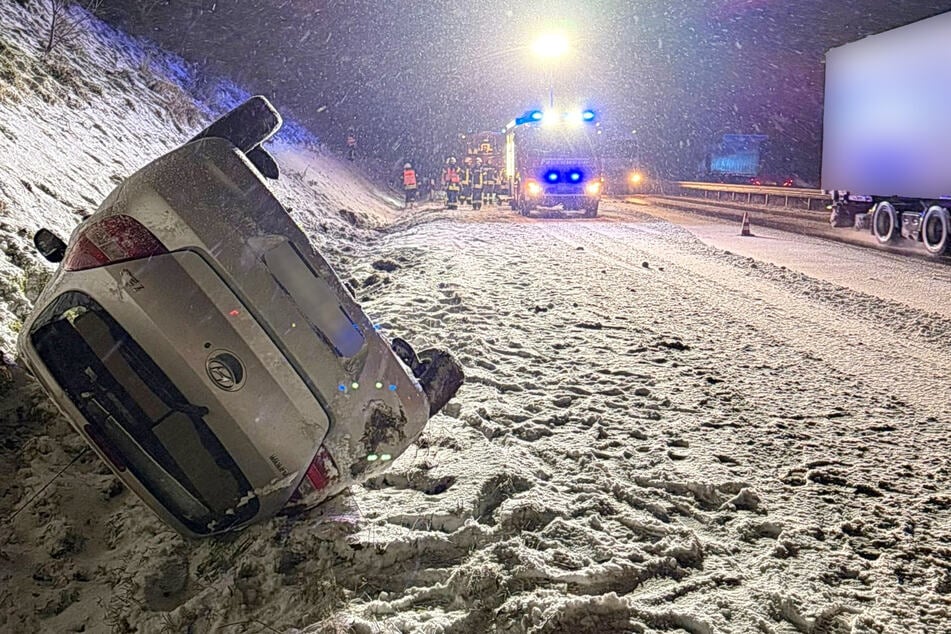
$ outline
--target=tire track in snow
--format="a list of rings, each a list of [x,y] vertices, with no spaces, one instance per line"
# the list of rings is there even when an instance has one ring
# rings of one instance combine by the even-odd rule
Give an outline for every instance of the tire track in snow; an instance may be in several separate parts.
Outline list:
[[[609,534],[627,534],[627,540],[642,541],[647,545],[663,542],[673,535],[682,534],[699,546],[678,551],[688,565],[685,569],[681,564],[665,573],[659,569],[647,576],[680,576],[689,564],[703,559],[703,550],[693,529],[700,529],[709,522],[710,509],[715,509],[738,491],[738,485],[723,482],[728,488],[720,490],[709,483],[671,480],[663,469],[654,477],[643,477],[668,455],[656,455],[680,444],[682,452],[684,442],[669,444],[666,439],[657,437],[656,430],[640,431],[632,427],[627,416],[618,418],[616,413],[633,410],[627,394],[631,392],[630,382],[609,373],[630,363],[614,350],[618,345],[611,340],[621,340],[626,346],[635,342],[624,342],[623,332],[604,328],[576,331],[561,317],[561,328],[537,328],[522,331],[526,338],[517,343],[521,346],[541,350],[552,332],[558,332],[566,341],[556,341],[559,345],[573,341],[589,349],[574,350],[575,355],[568,364],[551,362],[542,377],[526,380],[525,371],[532,372],[529,366],[511,367],[525,358],[518,355],[503,354],[497,344],[481,345],[492,338],[478,329],[489,327],[492,332],[505,332],[494,317],[513,315],[528,308],[532,298],[532,286],[537,293],[558,299],[559,309],[564,310],[567,301],[580,300],[595,304],[609,312],[622,307],[618,301],[608,309],[603,304],[617,299],[616,288],[605,288],[604,276],[593,274],[588,265],[579,259],[569,263],[564,261],[562,256],[552,257],[551,253],[558,247],[558,241],[537,235],[537,230],[500,226],[465,228],[474,239],[468,245],[454,244],[452,260],[460,268],[442,267],[430,272],[440,277],[464,274],[452,283],[462,288],[463,305],[477,308],[481,316],[468,315],[464,318],[470,341],[458,349],[465,355],[483,354],[483,360],[494,368],[495,381],[524,386],[521,392],[494,394],[495,386],[479,383],[465,400],[474,398],[482,406],[462,413],[460,420],[483,433],[490,443],[524,447],[528,464],[535,463],[534,469],[540,481],[531,491],[521,497],[515,496],[508,503],[521,509],[517,515],[532,529],[544,536],[549,529],[558,534],[567,531],[566,549],[561,551],[561,565],[578,566],[577,553],[580,546],[598,535]],[[502,561],[511,564],[511,554],[516,554],[521,567],[532,561],[530,568],[542,569],[532,577],[543,580],[545,585],[562,583],[563,575],[548,567],[536,554],[527,559],[523,559],[535,549],[527,548],[524,541],[510,533],[504,533],[498,537],[505,546],[505,556],[495,549],[489,559],[497,565]],[[604,571],[597,567],[597,560],[609,555],[597,548],[588,555],[596,557],[588,567],[592,571],[587,576],[575,577],[579,584],[569,595],[589,587],[601,595],[611,590],[627,595],[645,579],[632,568],[633,577],[621,572],[615,582],[603,580]],[[538,631],[544,631],[543,623],[553,623],[570,610],[559,602],[544,600],[535,607],[547,605],[537,617],[542,620],[534,624],[510,624],[515,632],[538,626]],[[536,395],[564,390],[568,401],[561,401],[562,405],[553,403],[542,409],[548,420],[538,416],[526,418],[522,412],[532,413],[531,408],[539,409]],[[461,231],[457,226],[448,225],[437,229],[431,225],[418,237],[438,246],[444,235],[451,235]],[[563,406],[594,412],[600,410],[600,421],[572,421],[570,416],[560,416],[558,408]],[[496,614],[509,615],[511,606],[540,601],[538,594],[539,589],[526,588],[515,603],[495,607]],[[634,459],[639,454],[623,448],[630,445],[630,438],[637,442],[647,440],[644,460]],[[517,437],[531,424],[543,431],[526,445]],[[565,449],[565,440],[578,435],[593,447]],[[468,570],[475,566],[487,565],[483,551],[476,559],[458,563],[460,567]],[[581,515],[564,517],[550,510],[566,507],[576,506]],[[513,523],[506,514],[508,507],[503,504],[498,507],[502,515],[497,525],[503,527]],[[401,315],[401,321],[411,321],[420,315],[411,311]],[[485,253],[471,245],[493,244],[494,250]],[[640,327],[638,334],[657,337],[651,329]],[[453,323],[454,316],[448,316],[450,320],[442,325],[448,329],[462,325]],[[721,565],[738,570],[737,566],[726,557]],[[704,626],[702,621],[681,614],[681,621],[688,622],[692,619]],[[653,350],[645,349],[632,355],[656,354]],[[535,315],[539,318],[551,317],[552,310]],[[560,495],[561,503],[551,504],[552,495]],[[530,276],[535,285],[522,283],[525,276]],[[642,376],[644,372],[628,371],[627,376]],[[546,355],[532,359],[537,363],[545,363]],[[540,507],[526,502],[527,498],[543,503]],[[435,261],[440,261],[443,257],[436,246]],[[481,236],[486,233],[497,237],[493,240],[486,240]],[[593,534],[591,526],[585,526],[584,521],[598,525]],[[514,583],[513,579],[502,574],[503,582]],[[564,381],[566,375],[578,377],[576,381]],[[650,374],[668,373],[653,367]],[[640,558],[649,557],[649,552],[642,548]],[[619,509],[619,494],[627,510]],[[583,393],[565,390],[566,384]],[[659,297],[659,303],[668,302],[668,297]],[[590,307],[584,306],[576,313],[584,313]],[[478,260],[478,268],[469,259],[474,257]],[[629,440],[618,442],[620,433]],[[630,553],[632,548],[629,543],[623,550]],[[545,616],[547,609],[555,610],[549,617]],[[614,483],[623,483],[620,488],[611,488]],[[531,384],[536,381],[540,390],[534,389]],[[695,527],[683,532],[689,523]],[[599,387],[609,394],[598,394]],[[497,236],[497,232],[505,232],[505,237]],[[431,286],[432,278],[422,286]],[[551,291],[553,289],[563,290],[564,294]],[[566,288],[566,280],[571,280],[571,286]],[[684,590],[684,596],[691,594],[691,590]],[[620,511],[623,521],[616,520]],[[585,367],[580,374],[576,367]],[[492,618],[485,613],[481,619]],[[658,442],[662,447],[651,447]],[[486,338],[477,342],[480,335]],[[584,481],[590,484],[579,487]],[[657,410],[645,409],[649,413]]]

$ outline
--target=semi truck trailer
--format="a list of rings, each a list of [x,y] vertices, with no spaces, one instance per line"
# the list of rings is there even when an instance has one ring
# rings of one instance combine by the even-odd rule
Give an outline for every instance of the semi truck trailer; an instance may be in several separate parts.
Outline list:
[[[951,164],[947,154],[951,149],[951,116],[948,105],[951,95],[951,11],[829,50],[826,56],[826,71],[822,170],[822,187],[832,198],[831,225],[838,227],[851,226],[871,232],[879,243],[886,245],[907,241],[920,242],[931,255],[942,256],[951,251]]]

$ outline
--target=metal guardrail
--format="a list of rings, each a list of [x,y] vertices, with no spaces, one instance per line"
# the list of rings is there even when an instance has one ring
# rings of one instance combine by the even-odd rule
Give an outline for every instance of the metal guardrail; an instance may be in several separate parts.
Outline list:
[[[665,194],[750,205],[757,205],[767,207],[786,208],[820,212],[825,212],[830,200],[828,195],[821,190],[804,188],[739,185],[719,183],[689,182],[683,181],[670,183]]]

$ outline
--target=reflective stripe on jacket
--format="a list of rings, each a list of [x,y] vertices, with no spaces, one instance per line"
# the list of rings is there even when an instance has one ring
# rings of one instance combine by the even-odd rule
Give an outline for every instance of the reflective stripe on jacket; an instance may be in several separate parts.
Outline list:
[[[460,183],[460,178],[459,173],[457,168],[453,167],[449,167],[444,171],[443,180],[444,183]]]

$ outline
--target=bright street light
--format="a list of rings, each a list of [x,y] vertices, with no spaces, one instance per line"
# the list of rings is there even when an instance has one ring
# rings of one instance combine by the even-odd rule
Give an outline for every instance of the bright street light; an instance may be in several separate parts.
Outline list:
[[[554,96],[553,92],[554,76],[554,67],[551,61],[563,56],[569,51],[569,43],[567,38],[562,33],[554,32],[543,34],[536,39],[532,45],[532,49],[535,55],[541,58],[549,61],[548,67],[549,93],[550,98],[549,103],[550,108],[554,106]]]
[[[532,47],[533,52],[538,56],[544,58],[555,58],[563,56],[569,50],[569,43],[566,37],[560,33],[548,33],[540,36],[536,39]]]

